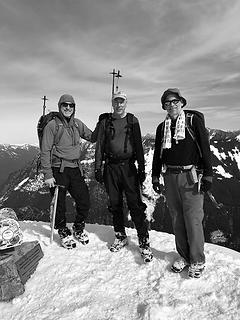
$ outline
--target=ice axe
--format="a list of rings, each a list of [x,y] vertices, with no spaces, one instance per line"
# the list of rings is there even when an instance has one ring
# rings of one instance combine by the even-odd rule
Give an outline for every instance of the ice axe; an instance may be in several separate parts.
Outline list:
[[[54,242],[53,241],[54,228],[55,224],[56,213],[58,197],[59,189],[60,187],[65,188],[65,186],[61,185],[56,185],[53,197],[51,201],[50,208],[50,222],[51,230],[50,239],[50,243]]]

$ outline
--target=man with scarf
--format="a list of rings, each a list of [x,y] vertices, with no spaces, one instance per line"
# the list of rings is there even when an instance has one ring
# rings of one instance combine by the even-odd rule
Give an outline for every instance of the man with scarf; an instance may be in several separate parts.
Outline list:
[[[55,185],[60,185],[59,190],[56,214],[55,227],[58,231],[61,241],[62,246],[68,249],[76,248],[76,240],[86,245],[89,241],[88,236],[84,229],[85,227],[85,220],[87,217],[90,205],[89,194],[88,188],[84,180],[80,161],[81,157],[81,146],[80,142],[81,138],[91,142],[95,142],[94,134],[83,122],[78,119],[74,118],[75,110],[75,102],[73,97],[69,94],[65,94],[60,97],[58,104],[59,115],[48,123],[44,129],[41,150],[41,164],[45,179],[45,184],[50,188],[50,192],[53,197]],[[75,201],[77,214],[73,226],[73,234],[66,225],[66,196],[67,190]],[[60,135],[59,142],[55,145],[56,134]]]
[[[204,243],[204,235],[202,223],[204,215],[203,208],[204,192],[210,190],[212,183],[212,171],[210,147],[208,135],[203,121],[195,115],[193,115],[192,124],[196,138],[201,151],[200,155],[197,144],[192,137],[186,127],[186,114],[182,108],[187,104],[186,100],[180,93],[179,89],[175,88],[170,88],[165,91],[161,98],[162,108],[168,112],[165,121],[159,124],[156,131],[155,146],[152,167],[152,182],[154,191],[160,194],[165,191],[168,206],[172,221],[173,229],[175,237],[176,248],[180,256],[173,263],[171,270],[175,272],[181,272],[187,266],[189,277],[199,278],[205,266]],[[164,181],[164,185],[159,182],[160,175],[162,175]]]

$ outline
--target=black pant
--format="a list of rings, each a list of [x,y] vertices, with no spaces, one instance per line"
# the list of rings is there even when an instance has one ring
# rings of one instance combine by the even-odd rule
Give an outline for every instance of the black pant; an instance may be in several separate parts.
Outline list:
[[[57,208],[56,213],[55,228],[58,229],[66,226],[66,196],[67,190],[72,197],[75,201],[77,214],[76,215],[75,223],[84,223],[85,219],[87,218],[90,206],[89,192],[88,188],[80,171],[79,168],[73,168],[65,167],[63,173],[59,172],[59,168],[53,168],[53,175],[56,181],[56,185],[60,185],[58,196]],[[53,197],[54,192],[54,188],[50,188],[50,192]]]
[[[104,181],[110,204],[109,209],[113,216],[113,223],[115,232],[120,232],[125,233],[124,219],[123,206],[123,190],[125,193],[128,207],[130,211],[131,218],[135,225],[139,238],[148,236],[148,225],[146,221],[145,210],[146,206],[141,200],[140,192],[140,188],[136,168],[133,162],[125,161],[117,163],[106,163],[104,170]]]

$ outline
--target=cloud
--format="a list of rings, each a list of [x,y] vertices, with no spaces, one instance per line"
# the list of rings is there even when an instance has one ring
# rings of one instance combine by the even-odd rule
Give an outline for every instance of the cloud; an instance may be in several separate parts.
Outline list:
[[[134,112],[139,114],[144,131],[152,130],[152,123],[156,124],[156,118],[152,113],[161,113],[160,98],[163,91],[169,87],[179,87],[191,105],[210,112],[207,108],[218,110],[218,106],[227,106],[228,114],[227,121],[216,120],[218,127],[236,127],[235,114],[239,99],[239,68],[240,42],[238,34],[239,27],[240,3],[235,0],[231,1],[231,5],[225,0],[168,1],[164,0],[93,0],[89,1],[61,0],[56,1],[40,0],[0,0],[0,58],[2,63],[1,70],[1,102],[2,118],[9,113],[3,106],[7,104],[14,112],[12,116],[17,129],[21,111],[32,121],[32,116],[37,118],[41,109],[41,97],[46,94],[49,98],[49,108],[54,108],[60,95],[64,92],[72,93],[82,108],[79,114],[92,128],[101,110],[109,110],[111,93],[111,72],[113,68],[120,69],[123,76],[119,82],[120,88],[126,91],[129,97],[129,107]],[[214,117],[211,113],[211,121],[215,127]],[[29,129],[28,134],[31,140],[31,133]]]

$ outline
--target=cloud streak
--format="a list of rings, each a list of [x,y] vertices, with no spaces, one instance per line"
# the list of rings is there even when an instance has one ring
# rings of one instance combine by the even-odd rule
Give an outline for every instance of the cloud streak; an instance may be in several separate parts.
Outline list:
[[[110,72],[114,68],[120,69],[123,76],[118,85],[127,92],[129,99],[129,111],[136,113],[139,117],[143,133],[154,133],[158,123],[164,119],[165,115],[160,105],[160,96],[167,87],[179,87],[189,103],[190,107],[199,109],[204,112],[209,126],[221,129],[239,129],[239,120],[238,109],[240,76],[239,71],[240,41],[238,33],[239,27],[240,3],[236,0],[231,1],[223,0],[170,1],[162,0],[93,0],[89,1],[59,0],[54,1],[40,0],[0,0],[0,58],[2,63],[1,70],[1,98],[0,143],[33,143],[37,141],[36,133],[32,131],[41,113],[42,95],[48,95],[48,109],[56,109],[58,98],[63,93],[68,92],[74,96],[78,104],[78,115],[92,130],[99,114],[110,110],[111,80]],[[9,133],[3,119],[9,119],[9,109],[14,129]],[[21,123],[26,124],[25,130],[21,130]]]

